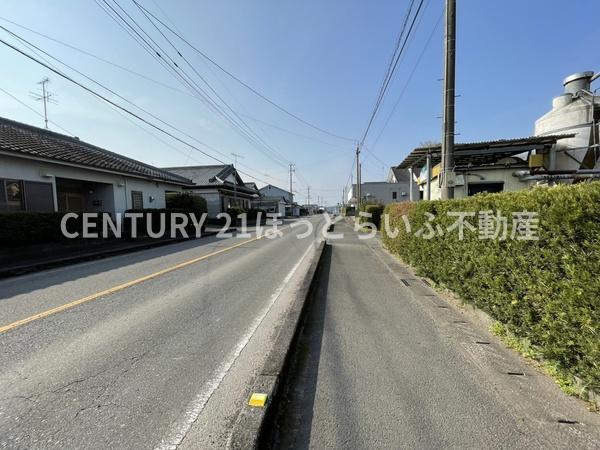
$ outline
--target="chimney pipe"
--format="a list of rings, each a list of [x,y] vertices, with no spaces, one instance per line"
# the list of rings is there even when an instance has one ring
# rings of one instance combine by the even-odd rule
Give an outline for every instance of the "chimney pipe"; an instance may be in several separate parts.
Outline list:
[[[564,79],[563,84],[565,88],[565,94],[576,95],[581,89],[589,91],[591,87],[591,82],[594,72],[590,71],[586,71],[584,72],[576,73],[571,75]]]

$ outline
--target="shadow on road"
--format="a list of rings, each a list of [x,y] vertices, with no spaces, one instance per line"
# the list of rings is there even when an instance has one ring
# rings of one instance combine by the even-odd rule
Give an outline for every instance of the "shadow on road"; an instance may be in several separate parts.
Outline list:
[[[307,306],[308,310],[304,319],[303,327],[297,343],[290,372],[290,378],[287,383],[283,397],[278,410],[269,447],[273,449],[309,449],[314,406],[325,321],[327,295],[332,256],[332,246],[325,247],[320,266],[316,279],[316,286]]]
[[[192,239],[154,248],[137,250],[130,253],[115,255],[105,258],[92,259],[85,261],[22,275],[0,279],[0,300],[14,296],[31,292],[37,290],[103,273],[110,270],[120,269],[149,260],[157,259],[217,243],[221,241],[213,235],[197,239]],[[215,245],[217,251],[220,245]],[[221,246],[227,246],[224,242]]]

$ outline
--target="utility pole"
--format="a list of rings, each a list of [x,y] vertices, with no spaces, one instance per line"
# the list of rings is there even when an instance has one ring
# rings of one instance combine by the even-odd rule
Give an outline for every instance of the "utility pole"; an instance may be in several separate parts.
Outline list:
[[[291,163],[289,165],[289,170],[290,190],[290,204],[291,214],[293,217],[293,174],[295,171],[295,165]]]
[[[50,98],[55,95],[47,90],[47,84],[51,81],[46,77],[40,81],[36,84],[40,84],[42,87],[42,96],[38,93],[34,92],[30,92],[30,96],[37,101],[43,101],[44,110],[44,114],[45,128],[48,129],[48,120],[47,107],[47,103],[57,103],[54,99]]]
[[[238,206],[237,205],[237,178],[236,176],[236,180],[234,183],[234,205]],[[238,157],[241,158],[243,158],[243,156],[232,152],[231,155],[234,156],[234,169],[238,170],[237,169],[237,161]]]
[[[238,169],[237,168],[237,159],[239,158],[243,159],[243,155],[240,155],[232,152],[231,155],[234,156],[234,168]]]
[[[454,198],[454,179],[453,175],[454,163],[454,159],[453,154],[454,150],[455,120],[455,67],[456,45],[456,0],[446,0],[445,52],[445,59],[444,68],[445,72],[444,81],[444,104],[442,137],[441,166],[440,180],[441,184],[441,199],[450,199]]]
[[[356,176],[356,188],[355,192],[356,198],[356,209],[358,210],[360,206],[361,200],[361,194],[360,189],[361,191],[360,180],[361,175],[360,164],[360,147],[361,146],[357,145],[356,152],[356,167],[357,171]]]
[[[310,205],[310,186],[307,186],[307,205]]]

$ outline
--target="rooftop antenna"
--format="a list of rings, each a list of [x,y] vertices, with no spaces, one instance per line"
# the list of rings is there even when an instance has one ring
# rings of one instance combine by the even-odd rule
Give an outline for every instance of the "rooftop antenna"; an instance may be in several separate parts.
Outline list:
[[[237,154],[232,152],[231,154],[234,158],[234,166],[237,170],[237,162],[238,158],[244,159],[243,155]]]
[[[38,92],[30,92],[30,96],[37,101],[43,101],[44,110],[44,114],[45,128],[48,129],[48,123],[47,104],[50,103],[57,104],[57,101],[52,98],[55,94],[47,90],[47,85],[50,81],[48,77],[44,77],[41,81],[37,82],[42,86],[42,92],[41,96]]]

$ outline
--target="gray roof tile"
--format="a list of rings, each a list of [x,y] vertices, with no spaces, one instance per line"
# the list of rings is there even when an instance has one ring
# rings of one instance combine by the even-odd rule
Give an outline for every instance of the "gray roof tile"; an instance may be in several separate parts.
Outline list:
[[[0,117],[0,150],[12,154],[46,159],[58,163],[62,162],[117,172],[133,176],[185,185],[193,184],[189,179],[130,158],[109,151],[72,137]]]

